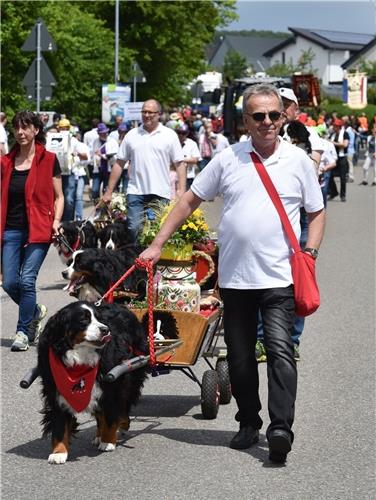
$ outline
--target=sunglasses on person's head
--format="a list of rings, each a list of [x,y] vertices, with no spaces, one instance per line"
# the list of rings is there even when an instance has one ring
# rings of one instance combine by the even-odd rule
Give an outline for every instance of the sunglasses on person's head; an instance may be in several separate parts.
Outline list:
[[[245,113],[252,117],[253,120],[257,122],[263,122],[265,119],[267,115],[272,122],[278,121],[281,117],[282,113],[278,111],[272,111],[268,113],[261,112],[249,113]]]

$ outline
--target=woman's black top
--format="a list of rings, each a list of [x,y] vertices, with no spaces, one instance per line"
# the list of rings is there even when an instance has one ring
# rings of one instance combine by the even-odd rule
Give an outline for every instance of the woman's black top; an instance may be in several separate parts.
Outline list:
[[[12,174],[9,187],[8,196],[8,203],[6,225],[6,229],[28,229],[28,224],[26,212],[25,191],[25,185],[30,169],[21,171],[17,170],[14,167]],[[53,172],[53,177],[56,177],[61,174],[61,169],[57,158],[56,157]]]

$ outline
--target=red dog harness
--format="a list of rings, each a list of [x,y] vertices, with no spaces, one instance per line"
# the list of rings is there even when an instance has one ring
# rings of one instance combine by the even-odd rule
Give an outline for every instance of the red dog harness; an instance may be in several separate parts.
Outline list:
[[[81,412],[85,410],[89,404],[98,369],[98,364],[94,366],[84,365],[75,365],[72,367],[68,367],[63,364],[50,347],[49,350],[49,361],[52,375],[58,391],[76,412]]]

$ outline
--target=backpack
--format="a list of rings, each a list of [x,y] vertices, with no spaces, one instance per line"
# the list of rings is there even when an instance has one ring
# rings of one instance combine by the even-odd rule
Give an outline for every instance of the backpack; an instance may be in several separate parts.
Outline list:
[[[51,152],[55,153],[58,159],[61,169],[62,175],[69,175],[71,172],[73,159],[71,153],[71,136],[69,132],[67,132],[47,133],[46,149]]]

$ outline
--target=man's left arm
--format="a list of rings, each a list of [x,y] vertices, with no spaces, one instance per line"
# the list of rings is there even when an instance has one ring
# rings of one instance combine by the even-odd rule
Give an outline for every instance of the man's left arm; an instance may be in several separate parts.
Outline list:
[[[179,199],[186,191],[187,166],[184,160],[179,162],[175,162],[174,164],[177,174],[178,180],[178,184],[176,194]]]
[[[307,213],[308,221],[308,235],[307,239],[306,248],[312,248],[318,250],[320,247],[323,238],[325,226],[325,221],[326,217],[324,208],[316,212]]]

